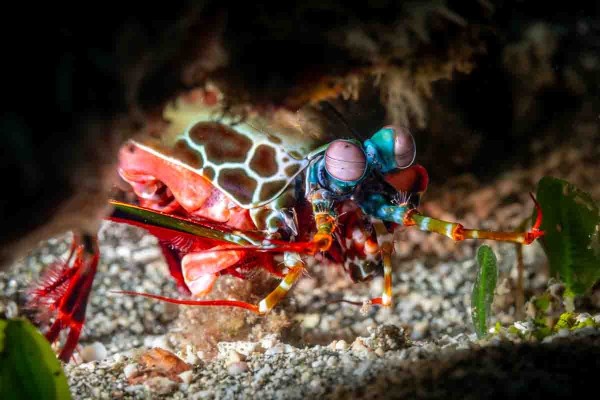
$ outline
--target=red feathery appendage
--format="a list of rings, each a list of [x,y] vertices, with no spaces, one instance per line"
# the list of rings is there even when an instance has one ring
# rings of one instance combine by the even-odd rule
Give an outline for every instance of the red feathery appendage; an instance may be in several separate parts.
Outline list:
[[[98,247],[95,237],[86,236],[84,243],[76,235],[69,256],[66,261],[52,264],[38,286],[29,292],[30,297],[27,307],[37,311],[40,322],[47,322],[54,317],[53,323],[44,335],[51,344],[57,340],[61,331],[69,329],[67,338],[58,357],[65,362],[69,361],[78,342],[85,319],[85,313],[92,285],[97,268],[99,257]]]

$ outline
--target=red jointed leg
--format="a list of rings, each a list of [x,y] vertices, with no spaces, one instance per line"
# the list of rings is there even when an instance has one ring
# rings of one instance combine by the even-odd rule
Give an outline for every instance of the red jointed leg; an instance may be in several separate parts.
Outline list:
[[[384,275],[384,282],[382,296],[378,297],[362,302],[357,302],[343,299],[334,301],[331,303],[346,303],[358,306],[363,306],[366,310],[371,305],[379,305],[385,307],[392,307],[392,261],[391,257],[393,252],[393,236],[387,229],[381,220],[373,220],[372,223],[377,235],[378,246],[382,260]]]
[[[373,225],[377,234],[377,238],[381,254],[384,271],[384,284],[382,297],[371,299],[371,304],[381,305],[385,307],[392,307],[392,261],[391,257],[393,252],[393,235],[387,231],[387,229],[381,220],[374,220]]]
[[[186,294],[190,294],[191,293],[185,282],[181,266],[181,257],[177,249],[172,248],[174,247],[168,243],[160,241],[159,244],[168,266],[171,276],[175,279],[177,286],[179,290]]]
[[[266,314],[284,297],[304,271],[304,265],[299,255],[293,255],[289,254],[285,256],[288,267],[288,271],[278,286],[257,305],[241,301],[233,300],[188,300],[176,299],[158,295],[128,291],[115,291],[114,293],[136,296],[141,296],[180,305],[207,306],[225,306],[245,309],[260,315]]]
[[[70,359],[77,344],[85,318],[85,313],[94,277],[96,273],[99,257],[97,237],[88,235],[80,236],[75,234],[71,254],[65,263],[61,265],[54,265],[55,272],[50,272],[47,279],[37,288],[31,292],[30,307],[38,309],[41,314],[48,313],[55,313],[55,320],[44,336],[52,343],[57,340],[62,330],[69,329],[67,338],[59,355],[60,359],[66,362]]]

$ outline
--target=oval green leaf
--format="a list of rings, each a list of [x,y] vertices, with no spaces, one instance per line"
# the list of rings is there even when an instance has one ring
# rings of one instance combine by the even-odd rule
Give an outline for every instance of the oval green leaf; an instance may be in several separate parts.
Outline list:
[[[21,399],[55,399],[59,400],[71,398],[66,377],[59,362],[47,341],[31,323],[23,319],[15,319],[13,320],[0,320],[0,399],[6,400]]]
[[[580,295],[589,290],[600,277],[600,214],[598,205],[588,193],[584,192],[566,181],[551,177],[543,177],[538,184],[537,197],[542,209],[543,215],[541,229],[545,231],[545,235],[541,240],[542,245],[548,257],[551,273],[565,283],[567,290],[566,295]]]
[[[491,306],[493,302],[498,272],[496,256],[490,247],[486,245],[479,246],[477,257],[477,261],[479,268],[473,288],[471,299],[471,315],[476,334],[480,338],[484,337],[488,331],[488,327],[491,310]]]

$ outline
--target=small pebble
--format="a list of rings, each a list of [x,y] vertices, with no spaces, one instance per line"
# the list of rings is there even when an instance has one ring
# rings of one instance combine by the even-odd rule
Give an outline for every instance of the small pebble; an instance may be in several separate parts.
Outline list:
[[[150,348],[160,348],[171,351],[171,347],[169,344],[166,336],[165,335],[162,335],[158,336],[149,336],[144,338],[144,346]]]
[[[352,351],[357,352],[365,352],[369,351],[369,349],[360,338],[357,338],[353,343],[351,347]]]
[[[570,332],[569,329],[565,328],[558,330],[557,335],[559,337],[565,337],[569,336]]]
[[[577,315],[576,319],[576,323],[583,323],[587,321],[588,319],[592,318],[590,314],[585,312],[578,315]]]
[[[161,257],[161,252],[159,246],[149,247],[133,252],[132,257],[132,261],[145,264],[158,258]]]
[[[191,370],[187,370],[189,371],[185,371],[177,375],[181,378],[181,379],[183,383],[188,384],[190,384],[193,376],[193,374]]]
[[[117,353],[112,356],[112,359],[114,363],[119,363],[125,360],[126,357],[122,354],[121,353]]]
[[[587,326],[582,328],[574,330],[574,336],[579,336],[594,335],[598,333],[598,328],[591,326]]]
[[[246,356],[234,350],[230,350],[228,354],[227,361],[227,365],[240,362],[246,360]]]
[[[348,349],[348,344],[347,342],[343,340],[340,340],[336,342],[335,347],[336,350],[344,350]]]
[[[310,382],[310,386],[314,389],[316,389],[322,387],[323,385],[322,381],[319,379],[314,379],[314,380]]]
[[[254,381],[259,382],[263,381],[267,375],[271,374],[273,370],[269,364],[266,364],[266,365],[256,372],[254,376]]]
[[[102,343],[98,342],[95,342],[82,348],[80,352],[81,357],[83,362],[85,363],[93,361],[97,361],[102,360],[106,358],[108,354],[106,347]]]
[[[174,382],[167,378],[158,376],[159,377],[154,377],[150,378],[143,383],[145,387],[147,387],[151,393],[159,395],[165,395],[170,393],[174,391],[178,384]]]
[[[283,353],[287,353],[293,351],[293,347],[288,345],[285,345],[281,343],[278,344],[266,350],[264,354],[268,356],[271,355]]]
[[[321,316],[318,314],[306,314],[302,321],[302,325],[304,328],[311,329],[317,327],[319,323]]]
[[[246,372],[249,370],[248,364],[244,361],[238,361],[240,362],[235,362],[230,364],[227,368],[228,373],[233,376]]]
[[[419,340],[424,338],[427,333],[429,329],[429,321],[425,320],[424,321],[420,321],[414,324],[412,333],[411,334],[411,339],[415,340]]]
[[[181,357],[186,363],[191,365],[195,365],[199,363],[199,356],[198,358],[196,351],[195,353],[191,345],[187,345],[184,353],[184,357]]]
[[[138,373],[139,370],[137,365],[135,364],[129,364],[125,366],[123,370],[125,377],[128,379]]]
[[[268,336],[261,340],[261,346],[266,350],[267,350],[273,347],[280,342],[279,341],[274,335],[268,335]]]

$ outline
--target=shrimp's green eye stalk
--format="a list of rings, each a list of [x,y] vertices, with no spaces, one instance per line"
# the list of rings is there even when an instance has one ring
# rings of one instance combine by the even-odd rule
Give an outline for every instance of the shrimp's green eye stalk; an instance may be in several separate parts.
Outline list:
[[[360,143],[348,140],[336,140],[329,145],[321,162],[321,171],[323,172],[319,178],[322,185],[337,194],[342,194],[350,191],[363,180],[367,172],[367,158]]]
[[[386,126],[378,131],[369,139],[365,141],[365,147],[369,163],[376,166],[383,174],[395,169],[404,169],[410,167],[414,162],[416,155],[416,147],[414,139],[408,129],[398,126]]]

